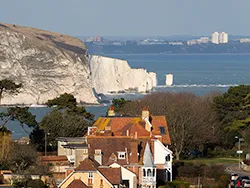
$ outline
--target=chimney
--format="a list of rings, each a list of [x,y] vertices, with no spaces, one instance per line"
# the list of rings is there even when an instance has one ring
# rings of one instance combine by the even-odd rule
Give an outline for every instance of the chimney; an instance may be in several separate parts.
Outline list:
[[[132,141],[131,139],[130,146],[130,152],[131,152],[129,156],[129,159],[130,163],[138,163],[138,156],[139,158],[138,153],[138,141],[133,139]]]
[[[144,107],[142,110],[142,117],[141,117],[143,121],[145,118],[149,119],[149,112],[148,107]]]
[[[101,149],[95,149],[94,159],[101,165],[102,165],[102,156]]]
[[[129,136],[129,130],[127,130],[127,136]]]
[[[108,117],[113,116],[115,116],[114,106],[110,106],[109,110],[108,111]]]

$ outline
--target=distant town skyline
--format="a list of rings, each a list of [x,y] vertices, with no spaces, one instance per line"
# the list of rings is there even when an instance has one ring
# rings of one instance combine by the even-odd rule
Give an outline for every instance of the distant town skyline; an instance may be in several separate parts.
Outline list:
[[[244,0],[239,1],[231,0],[212,0],[208,1],[192,0],[187,1],[179,0],[174,1],[170,0],[160,0],[156,1],[146,0],[140,0],[136,1],[130,0],[123,1],[111,0],[104,1],[102,0],[88,1],[76,0],[72,1],[62,0],[45,0],[41,1],[25,0],[21,1],[15,0],[1,1],[0,12],[0,22],[38,28],[62,33],[74,36],[172,36],[181,35],[204,36],[209,36],[216,31],[220,32],[224,31],[231,35],[250,35],[250,24],[248,20],[250,13],[247,8],[250,7],[250,0]]]

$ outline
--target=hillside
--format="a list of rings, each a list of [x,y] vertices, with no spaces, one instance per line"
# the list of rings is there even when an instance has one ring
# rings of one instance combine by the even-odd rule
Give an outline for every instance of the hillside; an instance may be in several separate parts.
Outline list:
[[[57,33],[31,28],[0,23],[0,79],[6,78],[11,79],[18,83],[22,83],[24,87],[19,94],[13,97],[4,96],[1,104],[41,104],[52,98],[56,97],[60,94],[65,92],[74,94],[79,102],[82,101],[89,103],[95,103],[96,99],[93,94],[89,76],[90,74],[88,65],[88,61],[85,56],[86,52],[86,46],[78,39]]]

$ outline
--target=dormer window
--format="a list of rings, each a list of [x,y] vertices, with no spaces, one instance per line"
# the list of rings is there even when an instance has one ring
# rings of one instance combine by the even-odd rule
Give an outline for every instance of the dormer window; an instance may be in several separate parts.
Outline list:
[[[159,128],[161,135],[166,135],[166,128],[164,126],[160,126]]]
[[[86,155],[88,154],[88,149],[83,149],[83,154]]]
[[[95,155],[101,155],[101,150],[99,149],[95,149]]]
[[[126,157],[126,152],[118,152],[118,159],[125,159]]]

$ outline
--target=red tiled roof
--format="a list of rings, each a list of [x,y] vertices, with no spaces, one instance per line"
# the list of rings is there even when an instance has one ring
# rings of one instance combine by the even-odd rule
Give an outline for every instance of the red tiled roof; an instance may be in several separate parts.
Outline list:
[[[68,188],[87,188],[89,187],[85,184],[79,179],[76,179],[72,181],[67,187]]]
[[[109,110],[114,110],[114,106],[110,106]]]
[[[82,161],[80,163],[78,167],[74,169],[76,170],[74,171],[96,171],[98,167],[100,164],[94,160],[88,157],[86,158]]]
[[[170,135],[168,129],[167,120],[166,122],[166,117],[164,116],[151,116],[152,118],[152,123],[151,123],[153,127],[152,135],[153,134],[154,135],[161,135],[162,137],[162,142],[165,144],[169,144],[169,145],[171,144]],[[163,135],[161,134],[160,129],[161,126],[165,127],[166,133],[167,134]]]
[[[108,163],[111,156],[114,154],[117,156],[118,156],[118,151],[125,151],[125,149],[126,147],[129,153],[130,151],[130,144],[131,138],[129,137],[123,137],[103,136],[88,136],[87,139],[87,141],[90,147],[89,148],[89,156],[92,158],[94,158],[95,149],[100,149],[103,155],[102,160],[102,164],[104,165]],[[126,159],[118,159],[117,163],[118,162],[120,164],[127,164]]]
[[[112,185],[119,185],[120,183],[122,178],[121,177],[121,168],[115,168],[103,167],[99,167],[98,170]]]
[[[95,149],[100,149],[102,153],[102,165],[106,165],[115,162],[121,165],[133,163],[137,163],[135,162],[139,160],[134,159],[136,157],[140,158],[142,155],[138,156],[137,153],[144,154],[140,152],[144,149],[145,143],[151,139],[148,136],[143,138],[139,138],[135,140],[130,137],[124,136],[87,136],[87,141],[90,147],[89,148],[89,157],[94,158]],[[127,152],[127,157],[124,158],[126,159],[119,159],[118,154],[118,152]],[[114,161],[115,158],[114,155],[117,156],[117,161]],[[109,160],[112,158],[114,160]]]
[[[145,129],[143,125],[144,123],[145,125],[145,121],[142,121],[140,117],[99,117],[97,121],[95,122],[93,126],[95,126],[100,130],[105,130],[105,127],[111,127],[111,130],[114,136],[126,136],[127,134],[126,130],[130,130],[130,135],[135,133],[136,131],[137,133],[137,137],[150,136],[150,135]],[[162,136],[162,137],[161,141],[165,144],[171,144],[170,136],[169,134],[167,122],[165,116],[151,116],[152,120],[151,125],[152,123],[153,129],[152,134],[154,135],[158,135]],[[165,127],[166,133],[167,134],[161,134],[160,129],[161,126]]]
[[[121,136],[126,136],[127,134],[127,130],[129,131],[129,135],[133,135],[133,137],[136,133],[137,135],[137,137],[148,136],[150,136],[150,133],[143,127],[143,123],[145,126],[145,122],[143,121],[138,122],[130,123],[126,125],[121,129],[119,131],[121,134]]]
[[[115,118],[111,118],[110,124],[112,132],[113,132],[115,136],[116,134],[116,133],[120,132],[121,129],[124,128],[125,125],[132,123],[136,123],[140,121],[140,118],[136,117],[113,117]]]
[[[58,161],[63,162],[68,162],[68,160],[66,156],[40,156],[40,161],[43,162],[58,162],[56,161],[60,162]]]

